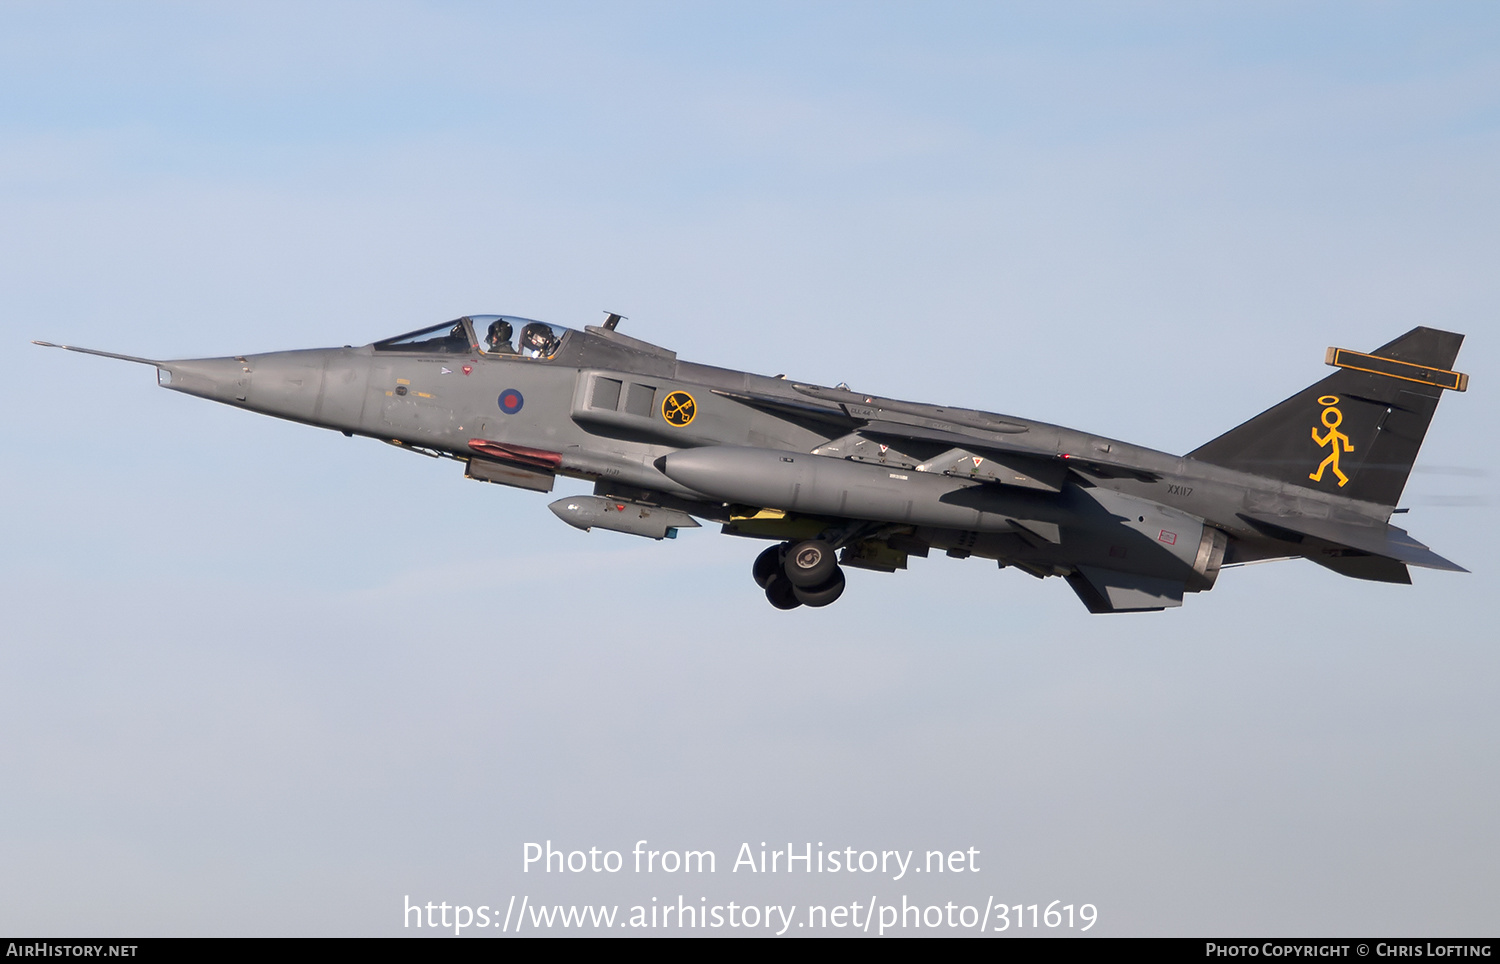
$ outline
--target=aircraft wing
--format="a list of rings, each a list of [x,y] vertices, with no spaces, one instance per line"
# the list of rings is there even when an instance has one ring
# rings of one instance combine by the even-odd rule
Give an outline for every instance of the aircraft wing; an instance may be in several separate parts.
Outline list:
[[[1098,459],[1064,455],[1039,447],[1028,439],[1029,425],[986,413],[860,395],[847,390],[797,384],[791,386],[803,398],[749,391],[713,390],[715,394],[774,415],[795,420],[810,420],[839,428],[878,442],[916,441],[950,446],[944,458],[953,463],[961,456],[976,456],[994,463],[979,474],[973,474],[976,480],[1054,492],[1060,491],[1072,468],[1105,478],[1131,477],[1150,482],[1160,479],[1154,473]],[[935,464],[923,471],[938,470]],[[965,474],[956,470],[945,474]]]
[[[833,402],[862,426],[855,431],[870,438],[906,439],[947,444],[1000,460],[1019,458],[1037,470],[1024,469],[1025,475],[1050,481],[1036,487],[1057,489],[1070,469],[1077,469],[1102,478],[1133,478],[1150,483],[1161,480],[1158,474],[1116,461],[1061,453],[1032,437],[1032,426],[1022,421],[979,411],[863,395],[842,389],[796,384],[792,387],[802,395]]]
[[[827,388],[799,383],[792,386],[799,394],[835,403],[855,418],[862,420],[889,417],[893,414],[926,420],[938,424],[968,426],[992,433],[1007,434],[1023,434],[1029,431],[1029,425],[989,413],[965,409],[911,402],[875,396],[862,395],[843,388]]]
[[[942,443],[948,445],[980,450],[1041,458],[1056,459],[1055,455],[1043,452],[1002,439],[987,438],[978,433],[952,430],[957,426],[950,428],[937,428],[924,425],[878,419],[866,421],[857,430],[860,434],[870,438],[904,439]]]
[[[1299,516],[1240,513],[1241,517],[1259,528],[1278,529],[1408,564],[1431,569],[1464,572],[1468,570],[1440,556],[1396,526],[1365,525]]]
[[[910,440],[935,443],[951,447],[945,453],[917,467],[919,471],[935,471],[976,480],[1052,492],[1060,491],[1068,476],[1070,464],[1056,456],[1010,445],[1001,444],[966,433],[884,421],[872,421],[856,429],[858,435],[879,443],[897,443]],[[981,463],[988,463],[980,472]]]
[[[736,392],[714,389],[713,394],[731,399],[751,407],[777,415],[808,419],[832,424],[847,428],[857,424],[859,420],[852,418],[842,407],[817,404],[784,397],[753,392]]]

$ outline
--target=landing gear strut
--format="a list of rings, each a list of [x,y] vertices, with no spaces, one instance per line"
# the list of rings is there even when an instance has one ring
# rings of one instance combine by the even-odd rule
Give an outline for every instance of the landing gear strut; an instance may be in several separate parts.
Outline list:
[[[755,560],[752,571],[756,583],[764,589],[770,603],[778,609],[789,610],[803,604],[814,608],[829,605],[840,597],[846,585],[845,577],[837,562],[834,546],[821,540],[807,540],[795,543],[782,543],[766,549]]]

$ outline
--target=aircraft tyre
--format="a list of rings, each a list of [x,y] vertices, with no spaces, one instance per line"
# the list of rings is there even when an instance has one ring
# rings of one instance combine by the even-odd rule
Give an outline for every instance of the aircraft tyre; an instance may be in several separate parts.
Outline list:
[[[791,545],[786,554],[783,569],[792,585],[800,588],[811,589],[824,586],[838,569],[835,550],[828,543],[818,540],[806,540]]]
[[[787,546],[786,542],[771,546],[763,551],[756,559],[753,565],[752,574],[757,585],[764,589],[768,588],[773,578],[782,573],[783,559]]]
[[[803,604],[796,594],[798,591],[784,576],[777,574],[770,581],[764,590],[768,601],[776,608],[782,610],[789,610],[797,608]]]
[[[826,606],[837,600],[842,594],[846,585],[845,577],[841,568],[835,567],[832,576],[825,584],[812,589],[806,589],[799,587],[793,587],[794,596],[801,603],[813,608]]]

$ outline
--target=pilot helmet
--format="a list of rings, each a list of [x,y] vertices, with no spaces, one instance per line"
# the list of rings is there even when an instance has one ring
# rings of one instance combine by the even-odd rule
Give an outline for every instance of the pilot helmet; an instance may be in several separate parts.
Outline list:
[[[486,345],[490,350],[499,349],[502,345],[508,347],[512,336],[512,326],[509,322],[502,320],[497,320],[489,326],[486,339]]]
[[[550,355],[555,349],[557,341],[549,326],[543,323],[533,323],[524,328],[521,335],[521,349],[533,351],[542,356]]]

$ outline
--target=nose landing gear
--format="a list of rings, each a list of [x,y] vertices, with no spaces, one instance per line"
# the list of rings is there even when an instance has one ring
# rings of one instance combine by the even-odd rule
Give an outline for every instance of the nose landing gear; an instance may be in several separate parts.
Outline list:
[[[846,582],[842,569],[838,566],[834,548],[831,544],[818,540],[806,540],[798,543],[782,543],[766,549],[755,560],[752,571],[756,583],[764,589],[769,601],[778,609],[789,610],[801,605],[818,608],[838,600],[845,588]]]

